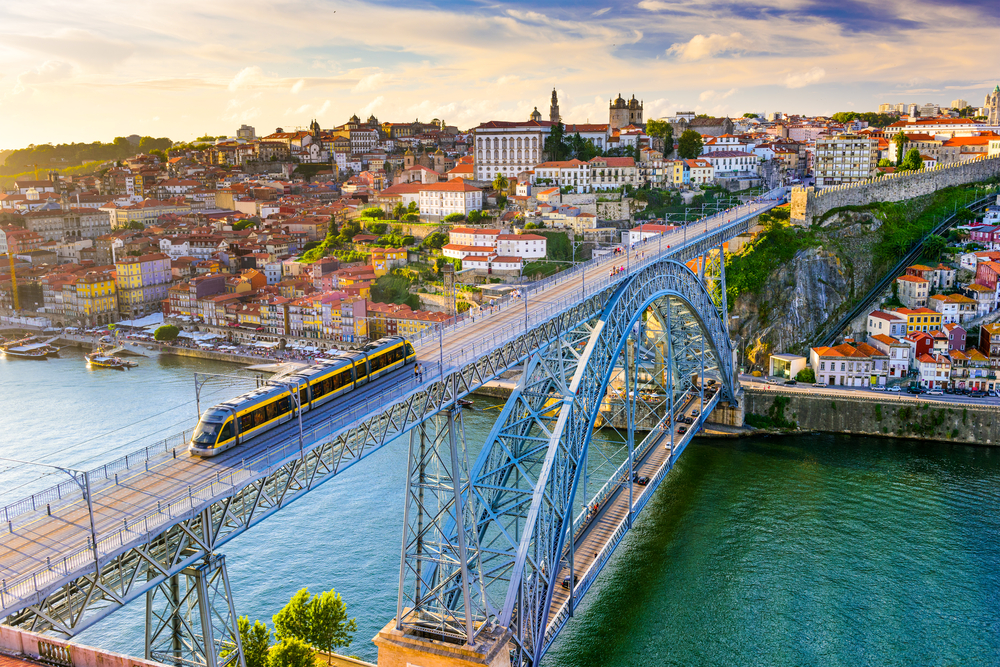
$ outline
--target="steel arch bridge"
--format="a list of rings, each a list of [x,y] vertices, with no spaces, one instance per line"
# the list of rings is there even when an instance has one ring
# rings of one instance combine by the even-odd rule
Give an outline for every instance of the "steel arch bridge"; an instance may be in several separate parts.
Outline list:
[[[280,428],[274,434],[205,463],[185,456],[183,434],[89,471],[62,469],[72,479],[0,509],[0,614],[9,625],[72,637],[135,599],[147,598],[146,655],[178,664],[218,667],[243,661],[222,546],[400,436],[411,435],[396,627],[399,631],[474,646],[487,636],[505,638],[517,663],[536,665],[700,424],[720,401],[738,398],[725,328],[725,282],[722,243],[751,229],[756,216],[780,203],[781,191],[733,210],[672,230],[617,257],[597,258],[524,289],[522,297],[477,323],[467,317],[413,338],[428,379],[391,377],[358,391],[355,397]],[[481,452],[467,449],[457,400],[515,367],[522,370],[520,383]],[[613,456],[603,453],[600,433],[621,429]],[[689,431],[682,435],[674,422],[693,418]],[[603,484],[595,494],[587,489],[590,478]],[[698,275],[684,267],[694,260]]]
[[[710,289],[725,277],[706,283],[680,262],[668,258],[648,265],[617,286],[600,312],[558,331],[552,342],[533,351],[524,363],[521,378],[469,472],[454,413],[439,421],[432,435],[416,430],[411,436],[408,500],[397,619],[398,629],[475,644],[479,634],[500,627],[508,632],[514,665],[536,665],[584,596],[608,558],[699,425],[720,400],[735,404],[739,390],[725,318],[724,289]],[[623,376],[628,457],[597,493],[581,502],[589,450],[598,420],[607,409],[609,388],[615,375]],[[642,402],[641,357],[658,359],[665,396],[652,407],[660,426],[640,443],[635,441],[638,406]],[[598,552],[577,555],[575,547],[601,521],[613,528]],[[675,418],[694,401],[699,406],[697,423],[681,438],[676,435]],[[641,487],[635,485],[637,460],[647,458],[655,446],[658,456],[651,480]],[[617,519],[599,512],[614,492],[625,502],[625,515]],[[716,381],[719,390],[705,403],[706,377]]]

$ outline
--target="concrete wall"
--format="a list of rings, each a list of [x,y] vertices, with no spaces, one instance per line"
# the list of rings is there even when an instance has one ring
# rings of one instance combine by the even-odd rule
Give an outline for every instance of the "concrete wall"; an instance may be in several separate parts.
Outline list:
[[[783,397],[788,399],[783,409],[784,418],[796,422],[799,430],[912,438],[983,445],[1000,445],[1000,407],[931,401],[887,394],[844,397],[821,396],[809,393],[745,387],[744,405],[747,414],[766,415],[776,404],[776,398]]]
[[[33,660],[38,660],[52,664],[68,664],[74,667],[164,667],[159,663],[135,657],[118,654],[36,633],[30,632],[7,626],[0,626],[0,652],[24,656]]]
[[[933,169],[897,174],[887,174],[862,184],[835,186],[818,190],[812,187],[807,188],[799,187],[793,189],[791,196],[791,221],[807,227],[820,219],[828,210],[848,206],[861,206],[881,201],[891,202],[902,201],[929,194],[946,187],[982,181],[1000,175],[1000,158],[981,158],[951,165],[942,165]]]

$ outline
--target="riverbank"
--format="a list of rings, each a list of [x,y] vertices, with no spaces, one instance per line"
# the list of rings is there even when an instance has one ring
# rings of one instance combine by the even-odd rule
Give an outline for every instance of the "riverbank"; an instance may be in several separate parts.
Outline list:
[[[1000,406],[965,403],[948,403],[903,396],[860,394],[856,396],[842,395],[831,397],[778,389],[766,389],[744,386],[744,405],[748,424],[756,424],[761,429],[752,434],[817,432],[926,440],[993,446],[1000,444]]]

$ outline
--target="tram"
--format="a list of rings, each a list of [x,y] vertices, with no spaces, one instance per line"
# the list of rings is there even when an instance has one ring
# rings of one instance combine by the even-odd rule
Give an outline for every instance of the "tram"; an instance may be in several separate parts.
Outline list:
[[[385,337],[366,345],[358,350],[339,353],[334,359],[321,360],[298,372],[283,378],[280,384],[269,384],[214,406],[204,411],[189,443],[189,453],[199,456],[213,456],[266,432],[296,417],[296,398],[292,392],[298,390],[298,403],[303,411],[313,410],[387,374],[393,373],[416,361],[415,351],[411,343],[401,337]]]

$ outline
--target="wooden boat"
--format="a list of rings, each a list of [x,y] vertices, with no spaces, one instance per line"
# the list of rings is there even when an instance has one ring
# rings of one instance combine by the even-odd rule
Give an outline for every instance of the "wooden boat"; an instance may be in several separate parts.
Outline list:
[[[137,363],[125,360],[119,357],[108,355],[102,349],[88,354],[85,357],[89,366],[95,368],[109,368],[119,370],[127,370],[138,365]]]

